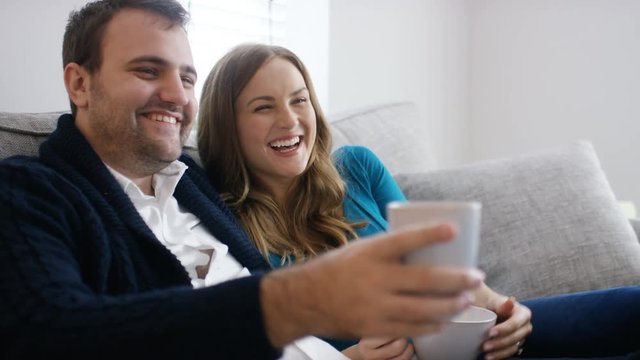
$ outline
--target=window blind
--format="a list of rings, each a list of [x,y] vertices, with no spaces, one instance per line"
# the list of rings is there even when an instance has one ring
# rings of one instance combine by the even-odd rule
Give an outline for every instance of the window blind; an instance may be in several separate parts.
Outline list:
[[[191,20],[188,27],[188,31],[196,68],[199,78],[196,88],[196,94],[199,98],[204,80],[215,63],[228,51],[235,45],[246,42],[257,42],[269,44],[275,44],[282,43],[286,35],[287,25],[287,0],[180,0],[184,7],[190,12]]]

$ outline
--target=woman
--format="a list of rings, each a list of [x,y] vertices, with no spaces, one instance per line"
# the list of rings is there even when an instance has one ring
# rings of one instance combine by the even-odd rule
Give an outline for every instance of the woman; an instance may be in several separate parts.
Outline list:
[[[204,85],[199,116],[198,144],[201,158],[207,172],[256,245],[274,267],[304,261],[320,253],[340,246],[357,237],[385,231],[387,226],[385,208],[387,203],[394,200],[404,200],[404,196],[388,172],[373,153],[362,147],[342,147],[331,157],[331,138],[329,128],[320,108],[308,73],[302,62],[291,52],[281,47],[254,44],[237,46],[220,60],[209,75]],[[494,292],[485,285],[473,295],[475,304],[491,309],[499,315],[499,324],[490,330],[491,338],[482,345],[488,359],[500,359],[519,353],[525,338],[532,330],[529,309],[512,299]],[[405,339],[364,339],[359,342],[331,342],[351,358],[409,358],[414,350]]]

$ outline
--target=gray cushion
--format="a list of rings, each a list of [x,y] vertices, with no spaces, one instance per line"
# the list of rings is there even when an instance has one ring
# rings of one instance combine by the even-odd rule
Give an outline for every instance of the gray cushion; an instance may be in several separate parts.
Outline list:
[[[32,113],[14,113],[0,112],[0,160],[10,156],[18,154],[29,155],[36,155],[38,151],[39,146],[54,129],[58,118],[62,112]]]
[[[60,111],[58,112],[30,113],[16,113],[0,112],[0,160],[13,155],[37,155],[39,146],[56,127],[59,116],[65,112]],[[199,158],[196,147],[195,132],[192,132],[184,147],[184,151],[193,157],[199,164]]]
[[[449,200],[479,200],[483,205],[482,235],[479,265],[487,274],[487,283],[501,293],[525,298],[630,284],[640,284],[640,245],[633,230],[618,204],[602,170],[593,147],[588,142],[578,142],[569,146],[538,153],[482,162],[454,169],[429,173],[397,176],[398,181],[409,199]]]
[[[383,162],[392,174],[429,171],[433,169],[432,151],[429,146],[428,131],[425,122],[421,121],[415,104],[408,102],[402,102],[361,108],[328,116],[333,136],[334,148],[347,144],[358,145],[363,145],[371,149]]]
[[[640,219],[630,219],[630,223],[632,226],[639,241],[640,241]]]

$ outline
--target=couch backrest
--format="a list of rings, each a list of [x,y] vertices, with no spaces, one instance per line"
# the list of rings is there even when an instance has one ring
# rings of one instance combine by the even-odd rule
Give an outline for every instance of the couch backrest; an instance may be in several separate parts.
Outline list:
[[[426,125],[420,120],[415,104],[408,102],[403,102],[365,107],[327,116],[334,139],[334,148],[349,144],[365,145],[377,154],[393,174],[429,171],[433,169],[432,153],[428,143]],[[38,153],[38,147],[54,129],[59,116],[63,111],[42,113],[12,113],[0,112],[0,160],[15,154],[35,155]],[[185,151],[198,160],[195,137],[193,132],[185,146]]]
[[[13,155],[37,155],[39,146],[49,135],[55,128],[59,117],[64,111],[56,112],[30,113],[16,113],[0,112],[0,160],[4,159]],[[195,147],[195,136],[191,136],[183,149],[188,153],[193,156],[198,160],[197,151]]]
[[[30,113],[12,113],[0,112],[0,160],[16,154],[31,155],[37,155],[39,146],[55,128],[57,119],[64,112]]]
[[[392,174],[407,173],[414,173],[434,170],[434,162],[427,125],[419,116],[416,105],[411,102],[402,102],[398,103],[381,104],[328,115],[328,119],[331,124],[334,143],[334,148],[348,144],[363,145],[371,149],[383,162]]]

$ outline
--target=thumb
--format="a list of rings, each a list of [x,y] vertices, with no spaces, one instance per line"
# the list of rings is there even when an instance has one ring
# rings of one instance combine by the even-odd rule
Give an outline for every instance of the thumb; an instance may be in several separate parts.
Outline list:
[[[511,315],[514,308],[515,308],[515,304],[516,300],[515,297],[509,297],[501,304],[496,308],[496,313],[499,319],[500,318],[507,318]]]
[[[374,247],[379,255],[386,257],[399,258],[414,250],[437,243],[445,242],[452,239],[455,235],[455,230],[453,226],[447,223],[435,226],[416,226],[391,232],[380,236],[373,240],[377,243]]]

